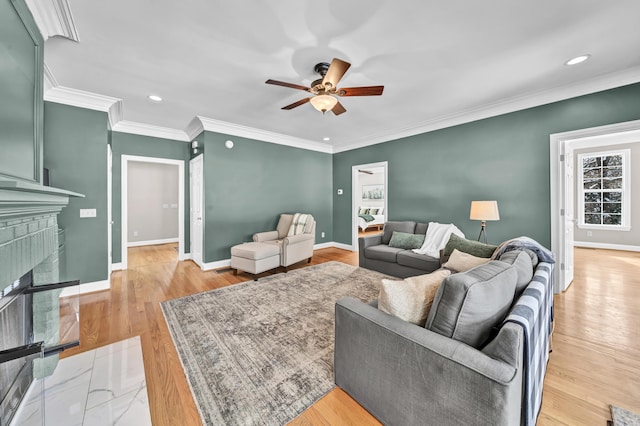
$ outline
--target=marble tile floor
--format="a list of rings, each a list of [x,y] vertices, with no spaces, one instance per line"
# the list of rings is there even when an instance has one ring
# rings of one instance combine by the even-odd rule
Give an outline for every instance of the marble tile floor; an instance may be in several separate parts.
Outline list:
[[[140,338],[136,337],[62,359],[51,376],[35,381],[12,422],[12,426],[63,426],[71,426],[134,425],[138,426],[151,425],[151,421]],[[44,405],[41,391],[44,387]]]

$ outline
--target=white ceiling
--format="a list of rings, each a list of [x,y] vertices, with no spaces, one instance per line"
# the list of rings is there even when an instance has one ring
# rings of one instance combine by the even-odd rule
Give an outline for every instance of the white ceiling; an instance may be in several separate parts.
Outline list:
[[[408,1],[281,0],[212,1],[68,0],[80,42],[53,36],[45,43],[45,60],[58,85],[123,100],[120,120],[184,131],[196,116],[255,129],[328,148],[328,152],[336,152],[487,116],[640,81],[640,0],[562,0]],[[344,97],[341,102],[348,111],[341,116],[323,115],[308,104],[286,112],[280,108],[307,96],[304,91],[264,84],[270,78],[307,86],[318,77],[313,70],[314,64],[337,57],[353,64],[339,86],[385,85],[384,95],[377,97]],[[565,60],[584,53],[592,54],[591,60],[577,66],[564,66]],[[149,93],[164,97],[162,104],[147,100]],[[61,5],[67,0],[50,0]]]

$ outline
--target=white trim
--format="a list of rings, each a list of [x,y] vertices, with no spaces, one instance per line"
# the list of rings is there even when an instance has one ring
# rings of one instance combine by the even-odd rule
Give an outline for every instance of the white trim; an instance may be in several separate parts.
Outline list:
[[[26,0],[27,4],[42,35],[45,41],[49,38],[56,36],[61,36],[76,42],[80,41],[79,40],[77,29],[68,1],[69,0]]]
[[[551,88],[496,102],[479,106],[452,114],[439,117],[413,125],[383,133],[373,134],[362,134],[358,140],[347,141],[340,146],[334,146],[333,153],[338,153],[399,139],[496,116],[568,99],[639,82],[640,78],[640,65],[619,71],[598,76],[589,80],[576,82],[566,86]]]
[[[112,130],[116,132],[127,133],[160,138],[186,142],[190,142],[191,138],[182,130],[175,129],[152,125],[122,120],[112,125]]]
[[[204,130],[253,139],[261,141],[321,152],[326,153],[333,153],[333,147],[327,144],[264,130],[222,121],[200,116],[196,116],[201,122]]]
[[[191,141],[197,137],[205,130],[202,122],[199,117],[194,117],[192,121],[188,124],[186,130],[185,128],[185,133]]]
[[[64,297],[75,296],[99,291],[110,290],[110,280],[105,280],[101,281],[79,284],[78,288],[72,287],[68,287],[63,289],[59,296],[60,298]]]
[[[596,242],[590,242],[574,241],[574,246],[577,247],[592,248],[605,249],[627,251],[640,252],[640,246],[625,245],[619,244],[600,243]]]
[[[59,84],[52,73],[51,69],[48,66],[46,62],[43,63],[44,75],[44,91],[45,93],[49,91],[49,90],[58,86],[59,86]]]
[[[136,247],[152,245],[156,245],[172,243],[179,242],[179,238],[170,238],[166,239],[151,240],[132,242],[128,242],[128,247]]]
[[[357,252],[358,250],[357,244],[356,243],[356,247],[351,246],[351,245],[335,242],[333,242],[333,247],[340,249],[346,250],[348,251]]]
[[[191,253],[185,253],[181,256],[179,256],[179,261],[190,260],[192,259]]]
[[[112,272],[115,271],[119,271],[123,269],[122,267],[122,263],[120,262],[116,262],[118,263],[112,263]]]
[[[333,242],[326,242],[322,243],[314,244],[313,251],[317,250],[335,247],[335,243]]]
[[[166,164],[178,166],[178,216],[178,240],[179,245],[178,258],[183,259],[185,255],[184,236],[185,193],[184,187],[185,183],[185,160],[180,160],[152,157],[137,156],[131,155],[122,155],[121,160],[121,258],[122,269],[127,269],[128,259],[127,247],[128,241],[128,218],[127,214],[128,202],[128,162],[140,162]]]
[[[358,230],[357,215],[356,213],[359,207],[356,199],[359,193],[359,170],[383,167],[384,171],[384,186],[385,190],[384,199],[384,209],[385,221],[389,219],[388,200],[388,161],[381,162],[357,165],[352,166],[352,199],[351,220],[352,224],[351,227],[352,239],[351,237],[352,244],[348,250],[356,252],[358,251]]]
[[[231,264],[231,259],[225,259],[223,260],[203,263],[199,265],[200,267],[203,271],[207,271],[225,267],[229,267]],[[193,262],[197,264],[199,263],[192,259]]]
[[[561,261],[564,257],[565,250],[571,249],[563,246],[566,225],[561,210],[565,204],[565,190],[562,178],[564,166],[560,155],[573,155],[573,150],[591,147],[616,145],[638,140],[640,133],[640,120],[632,121],[554,134],[550,134],[550,206],[551,228],[551,249]],[[554,268],[555,293],[559,293],[565,290],[560,283],[564,281],[564,271],[560,268]]]
[[[121,101],[121,99],[101,95],[58,85],[58,86],[52,88],[44,94],[44,100],[47,101],[94,110],[105,112],[109,112],[113,104]]]

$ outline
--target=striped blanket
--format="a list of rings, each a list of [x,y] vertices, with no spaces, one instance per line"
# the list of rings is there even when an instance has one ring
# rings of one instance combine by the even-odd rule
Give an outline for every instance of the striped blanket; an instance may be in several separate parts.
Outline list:
[[[524,361],[523,375],[524,379],[523,412],[524,426],[534,426],[541,407],[543,383],[549,354],[549,340],[553,318],[553,287],[552,282],[553,264],[542,262],[537,267],[532,280],[516,303],[504,322],[513,322],[521,326],[524,331]]]
[[[290,227],[288,232],[288,236],[298,235],[304,233],[305,228],[312,217],[310,214],[295,213]]]

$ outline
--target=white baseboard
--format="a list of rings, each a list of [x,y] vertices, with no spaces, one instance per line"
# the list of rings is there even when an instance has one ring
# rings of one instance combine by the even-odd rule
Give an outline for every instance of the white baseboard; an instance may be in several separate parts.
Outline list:
[[[150,245],[155,245],[171,243],[175,243],[179,242],[179,238],[167,238],[169,239],[148,240],[144,241],[130,242],[127,243],[127,247],[136,247]]]
[[[329,248],[337,248],[346,250],[351,251],[356,251],[358,250],[353,250],[352,246],[345,244],[333,242],[328,242],[324,243],[316,244],[314,246],[314,250]]]
[[[627,251],[640,252],[640,246],[625,245],[617,244],[600,243],[594,242],[588,242],[574,241],[574,247],[594,248],[616,250]]]
[[[184,253],[180,255],[179,256],[179,261],[188,260],[192,259],[191,253]]]
[[[211,270],[225,267],[229,267],[231,263],[231,259],[226,259],[218,261],[204,263],[199,265],[200,266],[202,270],[207,271]]]
[[[75,296],[79,294],[83,294],[106,290],[110,290],[110,284],[109,280],[99,281],[80,284],[78,288],[70,287],[64,288],[59,297]]]
[[[341,249],[350,251],[357,252],[357,245],[355,248],[351,245],[340,243],[334,242],[333,245],[333,247]]]
[[[122,270],[122,263],[120,262],[116,263],[112,263],[112,271],[118,271]]]

